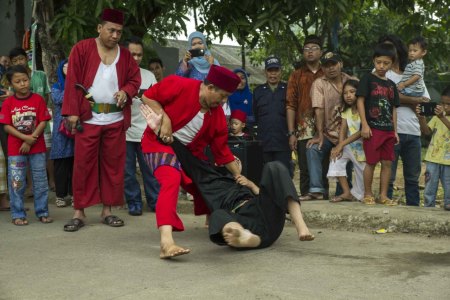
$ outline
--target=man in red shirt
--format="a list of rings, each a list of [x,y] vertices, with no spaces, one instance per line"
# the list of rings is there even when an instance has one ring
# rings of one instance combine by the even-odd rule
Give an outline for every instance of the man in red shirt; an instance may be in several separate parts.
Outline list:
[[[122,12],[114,9],[105,9],[97,29],[99,37],[81,41],[74,46],[69,57],[69,65],[66,81],[62,114],[67,116],[73,129],[81,122],[84,131],[75,133],[75,145],[73,179],[74,216],[64,227],[65,231],[73,232],[84,226],[85,208],[101,203],[104,205],[101,215],[102,222],[113,227],[123,226],[124,222],[118,217],[111,214],[111,206],[119,206],[123,205],[124,183],[124,171],[126,151],[125,132],[130,125],[131,113],[130,105],[140,86],[141,80],[139,68],[128,50],[118,45],[122,33],[124,16]],[[82,84],[96,102],[91,102],[85,99],[82,90],[76,88],[76,84]]]
[[[175,137],[189,149],[193,155],[201,159],[207,159],[204,153],[205,147],[209,145],[217,165],[223,165],[235,176],[239,175],[240,171],[228,146],[228,130],[225,116],[221,106],[222,100],[232,94],[240,82],[239,77],[228,69],[213,65],[204,82],[177,76],[168,76],[145,92],[143,96],[143,102],[163,116],[162,122],[158,136],[147,127],[142,140],[142,145],[144,156],[149,166],[160,185],[160,191],[156,206],[157,225],[161,235],[161,258],[168,258],[189,253],[190,249],[177,246],[173,240],[172,231],[183,231],[184,227],[176,212],[179,187],[180,183],[185,190],[194,195],[195,215],[205,214],[209,212],[199,193],[190,180],[181,169],[181,165],[170,145]]]

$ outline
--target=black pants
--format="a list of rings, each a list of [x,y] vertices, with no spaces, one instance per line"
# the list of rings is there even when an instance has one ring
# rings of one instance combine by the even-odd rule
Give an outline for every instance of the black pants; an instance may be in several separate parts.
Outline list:
[[[256,196],[251,193],[249,189],[236,183],[230,174],[216,168],[196,158],[179,142],[175,141],[172,146],[187,175],[193,180],[211,211],[209,223],[209,231],[210,239],[215,243],[222,245],[226,244],[222,236],[222,229],[228,222],[238,222],[244,227],[260,237],[261,243],[258,248],[268,247],[278,239],[284,227],[288,198],[298,199],[295,187],[285,166],[278,161],[265,163],[260,184],[260,194]],[[232,210],[243,200],[248,200],[245,204],[235,211]]]
[[[0,141],[3,153],[4,153],[5,161],[5,165],[8,166],[8,151],[7,142],[8,134],[5,132],[4,127],[5,126],[4,124],[0,124]],[[6,174],[7,176],[8,168],[8,167],[6,167]],[[8,179],[8,176],[7,177]]]
[[[54,173],[55,181],[56,197],[63,198],[68,195],[72,195],[72,180],[74,157],[67,157],[69,158],[54,159]]]
[[[267,152],[263,152],[263,159],[264,163],[266,163],[274,161],[278,161],[282,163],[289,171],[291,178],[293,178],[294,174],[294,167],[292,163],[291,151],[269,151]]]

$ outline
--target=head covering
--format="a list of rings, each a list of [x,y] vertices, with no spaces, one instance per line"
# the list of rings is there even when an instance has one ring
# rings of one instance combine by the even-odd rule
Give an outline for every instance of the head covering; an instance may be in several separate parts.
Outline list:
[[[57,70],[57,77],[58,79],[56,83],[54,83],[52,87],[56,89],[63,90],[64,90],[65,84],[65,77],[66,77],[63,72],[64,63],[65,65],[68,61],[66,58],[59,63]]]
[[[115,9],[107,8],[105,9],[104,9],[102,14],[101,16],[101,20],[104,21],[115,23],[121,25],[123,25],[124,21],[124,15],[122,11]]]
[[[328,51],[322,56],[321,61],[322,64],[326,64],[328,62],[332,62],[337,63],[342,62],[340,55],[334,52]]]
[[[246,113],[242,111],[237,109],[238,110],[233,110],[231,113],[230,119],[236,119],[242,122],[242,123],[246,123],[246,119],[247,117]]]
[[[279,58],[275,56],[269,56],[265,61],[265,68],[266,70],[272,68],[281,68],[281,62]]]
[[[232,93],[235,91],[241,80],[236,74],[225,68],[220,66],[212,65],[208,74],[206,80],[217,87],[227,92]]]
[[[244,111],[249,118],[249,120],[253,120],[252,103],[252,94],[249,87],[248,75],[246,71],[239,68],[232,71],[236,74],[239,73],[243,73],[246,79],[246,83],[243,89],[239,90],[237,89],[233,94],[228,97],[229,105],[232,111],[238,109]]]
[[[195,57],[191,59],[188,63],[197,69],[200,73],[207,74],[209,71],[211,65],[209,63],[204,56],[199,56],[201,57]],[[192,49],[191,48],[193,38],[197,38],[201,39],[204,45],[205,55],[211,55],[211,53],[207,48],[206,39],[204,35],[200,32],[199,31],[195,31],[190,34],[188,38],[188,50]],[[214,65],[219,65],[218,61],[214,58]]]

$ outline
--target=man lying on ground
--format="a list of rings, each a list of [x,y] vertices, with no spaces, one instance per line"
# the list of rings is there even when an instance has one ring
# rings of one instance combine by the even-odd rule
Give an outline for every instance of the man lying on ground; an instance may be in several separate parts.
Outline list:
[[[219,245],[227,245],[237,248],[261,248],[268,247],[278,239],[284,227],[286,210],[288,211],[295,226],[300,240],[305,241],[310,241],[314,239],[303,219],[296,190],[289,175],[289,171],[279,162],[270,162],[265,165],[259,187],[242,175],[234,177],[223,168],[215,167],[193,156],[184,145],[175,139],[171,145],[186,174],[190,177],[198,189],[211,212],[209,226],[210,240]],[[162,116],[157,114],[148,106],[142,105],[141,110],[149,126],[153,131],[158,132]]]

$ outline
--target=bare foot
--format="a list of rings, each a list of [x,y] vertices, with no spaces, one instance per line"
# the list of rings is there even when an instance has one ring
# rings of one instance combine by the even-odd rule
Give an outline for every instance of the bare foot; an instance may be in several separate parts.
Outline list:
[[[160,256],[161,259],[170,259],[170,258],[178,256],[183,255],[190,253],[190,249],[186,248],[183,248],[175,244],[165,246],[161,245]]]
[[[229,246],[239,248],[254,248],[260,245],[261,242],[260,237],[254,234],[248,230],[243,228],[242,225],[236,222],[228,222],[224,227],[222,231],[222,235]]]
[[[310,233],[308,228],[302,228],[299,233],[299,237],[300,241],[311,241],[315,239],[315,236]]]

